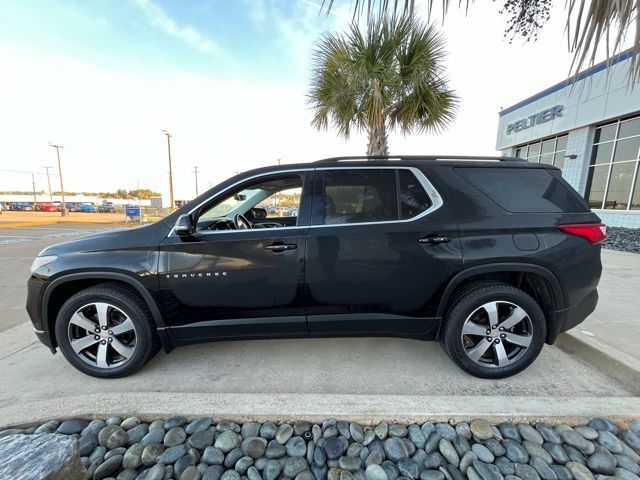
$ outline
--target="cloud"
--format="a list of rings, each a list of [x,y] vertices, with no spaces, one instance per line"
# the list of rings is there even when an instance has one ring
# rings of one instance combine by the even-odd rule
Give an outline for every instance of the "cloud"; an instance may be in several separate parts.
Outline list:
[[[178,25],[162,8],[151,0],[136,0],[136,4],[144,13],[154,27],[162,31],[172,37],[179,39],[188,45],[205,54],[216,56],[226,56],[226,52],[215,42],[189,25],[183,26]]]

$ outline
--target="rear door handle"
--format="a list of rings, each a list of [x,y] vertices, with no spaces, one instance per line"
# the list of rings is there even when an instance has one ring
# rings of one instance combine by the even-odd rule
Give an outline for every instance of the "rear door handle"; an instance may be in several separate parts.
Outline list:
[[[265,249],[273,252],[274,253],[280,253],[289,250],[293,250],[297,248],[297,244],[271,244],[273,245],[268,245],[264,247]]]
[[[419,239],[419,243],[423,244],[432,245],[444,243],[447,243],[451,241],[451,238],[447,236],[426,236],[428,237],[423,237]]]

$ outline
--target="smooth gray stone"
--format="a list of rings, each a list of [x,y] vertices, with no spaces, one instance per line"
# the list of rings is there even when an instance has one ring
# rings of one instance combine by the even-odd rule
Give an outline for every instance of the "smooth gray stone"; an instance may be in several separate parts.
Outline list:
[[[182,473],[179,478],[179,480],[201,480],[201,474],[198,469],[194,466],[190,466],[185,469]]]
[[[48,433],[54,433],[59,426],[60,426],[60,422],[56,420],[51,420],[44,423],[37,428],[34,432],[35,434]],[[101,425],[97,430],[98,431],[105,425]],[[89,427],[85,427],[85,429]],[[84,434],[84,429],[83,432]]]
[[[114,473],[122,466],[123,455],[116,455],[106,460],[101,464],[98,467],[95,471],[93,477],[94,480],[103,480],[109,477]]]
[[[461,436],[457,435],[452,442],[452,444],[460,457],[471,450],[471,446],[469,444],[468,440]]]
[[[573,480],[573,477],[571,473],[565,466],[552,464],[550,467],[554,472],[559,480]]]
[[[575,431],[584,437],[585,439],[590,440],[596,440],[598,437],[598,431],[591,427],[584,425],[580,426],[578,426],[574,427],[574,431]]]
[[[253,437],[259,437],[260,433],[261,424],[258,422],[245,422],[241,427],[241,431],[240,433],[242,438],[245,439]]]
[[[537,422],[535,426],[536,430],[539,432],[546,442],[557,444],[561,444],[562,441],[558,433],[550,426],[541,422]]]
[[[640,419],[636,420],[635,420],[629,423],[628,428],[638,434],[640,434]]]
[[[150,431],[155,430],[165,430],[164,424],[165,424],[164,420],[158,419],[160,420],[154,420],[154,421],[150,423],[149,428]]]
[[[328,478],[328,468],[325,466],[320,467],[314,464],[312,465],[311,466],[311,471],[313,474],[315,478],[315,480],[327,480]]]
[[[307,470],[304,471],[299,473],[295,478],[295,480],[315,480],[315,476],[314,475],[311,471]]]
[[[401,438],[397,437],[387,438],[384,443],[384,447],[385,453],[388,459],[396,462],[405,458],[409,458],[410,454],[409,448],[405,442]],[[327,451],[327,456],[331,458],[328,453]],[[326,443],[325,448],[326,450]]]
[[[445,480],[445,474],[438,470],[423,470],[420,474],[420,480]]]
[[[478,460],[477,455],[472,451],[466,453],[460,460],[459,468],[461,472],[466,472],[468,468],[472,465],[474,461]],[[434,469],[440,467],[431,467],[427,466],[425,461],[425,467]]]
[[[348,440],[351,439],[351,435],[349,430],[349,426],[348,422],[342,421],[338,421],[336,425],[337,428],[340,435],[341,435],[348,439]]]
[[[219,432],[229,431],[233,431],[235,433],[240,434],[241,430],[241,428],[239,424],[235,422],[225,421],[223,422],[219,422],[216,426],[216,430]]]
[[[485,446],[481,444],[477,443],[472,445],[472,450],[476,455],[479,460],[486,463],[493,463],[495,458],[492,452]]]
[[[100,446],[98,446],[91,454],[89,457],[89,463],[93,463],[97,461],[101,464],[104,459],[104,457],[107,452],[107,451],[106,447]]]
[[[361,462],[359,457],[347,456],[341,456],[339,459],[339,467],[344,470],[348,470],[352,472],[355,472],[359,470],[361,466]]]
[[[237,448],[241,445],[242,440],[239,434],[236,433],[231,430],[225,430],[219,435],[215,441],[214,446],[227,453]]]
[[[425,460],[427,460],[428,456],[424,451],[423,449],[417,449],[415,453],[412,455],[411,459],[419,465],[421,466],[424,464]]]
[[[349,471],[346,470],[342,470],[340,474],[340,480],[355,480],[355,476]]]
[[[228,469],[233,469],[237,461],[244,456],[243,452],[240,448],[236,448],[227,454],[223,463],[224,467]]]
[[[366,467],[365,474],[367,480],[388,480],[387,474],[381,466],[377,464],[371,464]]]
[[[163,453],[165,448],[163,444],[151,444],[144,447],[141,458],[142,464],[146,467],[150,467],[156,463],[157,457]]]
[[[292,457],[286,459],[282,468],[282,474],[286,477],[293,478],[303,471],[308,469],[309,467],[305,459],[300,457]]]
[[[211,430],[200,430],[190,436],[187,443],[190,447],[198,449],[203,450],[208,447],[213,445],[214,439],[214,432]],[[265,443],[267,441],[262,439]]]
[[[634,474],[626,470],[620,468],[616,468],[615,473],[615,478],[616,478],[620,480],[640,480],[640,476]]]
[[[640,435],[636,434],[631,430],[624,430],[622,433],[622,437],[625,442],[631,447],[637,451],[640,451]]]
[[[520,463],[515,463],[515,475],[523,480],[540,480],[540,477],[536,469],[531,466],[527,464]]]
[[[305,457],[307,448],[304,439],[298,436],[292,436],[286,443],[286,447],[287,455],[294,457]]]
[[[499,425],[498,424],[498,428],[504,440],[505,439],[510,439],[520,443],[521,441],[521,437],[520,432],[517,426],[512,423],[506,422]]]
[[[547,464],[553,463],[553,459],[549,453],[539,444],[526,440],[523,441],[523,446],[528,453],[530,457],[536,456],[542,458]]]
[[[439,451],[448,462],[453,465],[457,467],[459,466],[460,459],[457,452],[450,441],[445,438],[442,438],[439,443]]]
[[[429,469],[436,470],[442,466],[446,466],[447,462],[440,452],[434,452],[427,455],[423,463],[424,468]]]
[[[446,423],[436,423],[436,432],[443,438],[444,438],[450,442],[452,442],[456,435],[455,429],[450,425]]]
[[[393,462],[386,460],[381,465],[387,474],[388,479],[391,480],[396,480],[399,476],[399,471],[397,467]]]
[[[503,476],[500,471],[495,465],[491,464],[487,464],[478,460],[473,462],[473,467],[483,480],[503,480]]]
[[[213,465],[206,468],[203,474],[202,480],[220,480],[221,477],[224,471],[224,467],[221,465]]]
[[[79,433],[88,426],[89,422],[83,419],[70,419],[62,422],[55,432],[62,434],[69,435]]]
[[[263,473],[264,480],[276,480],[280,474],[282,469],[282,466],[280,462],[274,459],[268,461]]]
[[[277,431],[277,427],[274,423],[270,422],[264,422],[260,428],[259,436],[266,439],[267,440],[271,440],[275,438],[275,435]]]
[[[98,446],[98,437],[96,433],[90,432],[80,437],[78,441],[79,452],[80,456],[89,456],[94,449]]]
[[[610,452],[619,454],[623,452],[622,442],[612,433],[608,431],[600,431],[598,438],[598,443],[602,446],[608,449]]]
[[[325,452],[323,448],[319,446],[316,446],[313,453],[313,463],[316,465],[320,467],[324,466],[326,461],[326,457]]]
[[[275,436],[275,440],[279,443],[284,445],[292,437],[293,433],[293,427],[289,424],[285,423],[280,426],[276,432]]]
[[[364,434],[363,445],[366,446],[373,442],[376,438],[376,435],[374,430],[367,430]]]
[[[142,423],[127,430],[128,440],[128,447],[136,443],[140,443],[144,437],[148,434],[149,428],[147,424]]]
[[[554,471],[550,468],[549,464],[553,462],[547,462],[540,457],[536,456],[532,456],[530,459],[530,464],[538,473],[543,480],[557,480],[557,476]]]
[[[447,465],[446,469],[441,469],[441,472],[446,475],[444,476],[446,477],[450,480],[466,480],[466,476],[460,472],[460,470],[452,465]],[[448,473],[448,477],[447,477],[447,473]]]
[[[617,464],[615,457],[610,453],[606,452],[597,452],[587,458],[587,466],[592,472],[601,474],[606,475],[613,475]]]
[[[357,443],[353,442],[355,443],[350,443],[347,449],[346,455],[348,456],[352,456],[356,457],[359,456],[361,451],[362,451],[363,447],[360,443]]]
[[[265,454],[267,446],[267,440],[263,438],[252,436],[254,437],[247,437],[242,441],[241,446],[244,455],[248,456],[254,459],[257,459],[261,457]],[[299,437],[293,437],[296,438],[301,438]]]
[[[205,463],[211,465],[222,465],[224,458],[224,452],[216,447],[211,446],[206,448],[205,447],[201,460]]]
[[[483,419],[475,419],[471,421],[470,426],[471,431],[474,437],[479,440],[485,440],[494,437],[495,433],[490,423]]]
[[[503,475],[515,475],[515,464],[509,460],[505,457],[499,457],[495,459],[494,463],[500,470]]]
[[[236,471],[242,475],[245,475],[250,467],[253,466],[254,462],[252,458],[247,456],[244,456],[239,459],[236,463],[234,467]]]
[[[569,458],[573,462],[579,463],[585,465],[586,463],[586,457],[577,449],[571,445],[565,444],[563,447]]]
[[[614,454],[614,458],[616,459],[616,463],[617,467],[624,469],[636,475],[640,475],[640,465],[627,456],[618,454]]]
[[[619,428],[612,422],[606,418],[596,417],[589,422],[589,426],[599,431],[608,431],[616,435],[619,433]]]
[[[419,477],[420,469],[417,463],[410,459],[403,459],[398,462],[398,468],[401,475],[410,479],[416,479]]]
[[[166,432],[163,443],[164,443],[165,447],[170,447],[178,445],[183,443],[187,440],[187,435],[185,431],[182,427],[173,427]]]
[[[471,431],[468,423],[464,422],[461,422],[455,425],[456,434],[468,440],[470,440],[472,437]]]
[[[211,418],[207,417],[202,417],[192,421],[186,425],[185,430],[188,435],[192,435],[200,431],[206,430],[211,426],[213,422]]]
[[[336,460],[343,455],[349,445],[347,439],[341,436],[336,436],[325,439],[323,446],[326,456],[329,459]]]
[[[538,431],[529,424],[518,424],[518,429],[521,436],[523,440],[525,440],[541,445],[544,443],[544,439]]]
[[[241,476],[240,475],[237,471],[233,470],[227,470],[221,475],[221,480],[241,480]]]
[[[495,457],[503,456],[506,454],[506,450],[503,445],[501,441],[495,438],[491,438],[484,441],[484,445],[492,452]]]
[[[130,417],[129,417],[122,421],[120,425],[123,429],[128,430],[140,424],[141,422],[139,418],[134,416]]]
[[[165,475],[165,466],[161,464],[157,464],[142,472],[135,480],[163,480]]]
[[[0,478],[4,479],[37,480],[43,479],[52,480],[84,480],[84,470],[81,463],[78,448],[78,443],[75,438],[65,435],[50,433],[41,434],[25,435],[20,434],[7,436],[0,440]]]
[[[561,433],[561,436],[565,443],[569,445],[574,447],[584,453],[588,454],[589,450],[594,446],[587,440],[581,435],[572,430],[566,430]]]
[[[424,434],[427,439],[430,437],[433,432],[435,432],[435,424],[432,422],[425,422],[425,423],[420,426],[422,427],[420,427]]]
[[[409,426],[408,431],[409,438],[414,444],[418,448],[424,448],[427,438],[419,426],[414,424]]]
[[[180,458],[186,455],[187,451],[186,447],[183,443],[179,445],[173,446],[166,449],[162,454],[158,456],[156,462],[166,464],[173,464]]]
[[[424,449],[427,454],[429,454],[437,450],[439,446],[439,443],[442,438],[439,434],[435,433],[428,438],[426,443]]]
[[[311,423],[310,423],[306,421],[297,421],[293,423],[294,435],[299,436],[301,436],[306,432],[310,431],[312,427]]]
[[[120,472],[117,477],[116,480],[134,480],[137,478],[138,474],[134,469],[125,469]]]
[[[389,429],[389,426],[387,422],[382,422],[376,426],[374,430],[374,431],[376,435],[380,440],[384,440],[387,437]]]
[[[575,480],[595,480],[593,475],[590,471],[585,465],[575,462],[568,462],[565,466],[569,469]]]
[[[183,472],[188,468],[195,465],[196,461],[193,456],[189,455],[185,455],[176,461],[173,467],[174,473],[174,477],[179,479]]]
[[[127,450],[127,449],[123,447],[119,447],[112,450],[110,450],[105,454],[104,459],[104,460],[108,460],[110,458],[117,455],[124,455],[124,454]]]
[[[161,430],[159,429],[150,430],[142,439],[141,442],[144,446],[154,443],[162,443],[164,439],[165,434],[164,429]]]
[[[132,469],[134,470],[138,468],[142,465],[142,454],[145,446],[140,443],[138,443],[131,446],[125,453],[123,457],[123,467],[126,469]]]
[[[187,422],[187,421],[186,417],[182,416],[174,416],[165,420],[164,425],[164,427],[165,431],[169,431],[173,428],[180,427],[184,426]]]
[[[505,439],[502,443],[506,451],[505,453],[507,457],[512,461],[516,463],[521,463],[526,464],[529,460],[529,455],[525,448],[520,444],[510,439]]]
[[[390,425],[389,423],[389,436],[394,437],[403,437],[407,436],[408,430],[404,425],[399,424],[395,423],[391,423]]]

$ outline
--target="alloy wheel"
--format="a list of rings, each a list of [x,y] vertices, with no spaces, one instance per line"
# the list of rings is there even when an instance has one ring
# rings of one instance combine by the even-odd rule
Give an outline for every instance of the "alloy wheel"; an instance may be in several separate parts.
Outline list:
[[[503,301],[492,301],[484,304],[476,309],[467,317],[461,332],[461,339],[464,350],[468,357],[476,363],[488,367],[504,367],[513,363],[523,356],[530,345],[533,337],[533,329],[531,320],[528,313],[521,307],[511,302]]]
[[[127,362],[135,352],[137,340],[136,330],[133,322],[123,310],[112,304],[103,302],[94,302],[79,308],[71,317],[68,327],[68,338],[70,346],[77,356],[87,363],[95,367],[106,369],[118,367]]]

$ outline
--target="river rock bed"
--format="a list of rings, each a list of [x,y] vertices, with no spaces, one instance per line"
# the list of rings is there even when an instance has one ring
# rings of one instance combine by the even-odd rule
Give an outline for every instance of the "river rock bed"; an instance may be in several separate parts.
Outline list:
[[[636,229],[619,227],[607,227],[607,237],[603,243],[603,247],[608,249],[632,253],[640,253],[640,228]]]
[[[374,427],[330,419],[318,424],[298,422],[280,424],[251,422],[239,423],[228,421],[216,423],[210,418],[188,419],[180,415],[146,424],[136,417],[86,420],[82,419],[52,420],[36,427],[0,431],[0,440],[10,435],[56,433],[76,438],[86,479],[108,480],[275,480],[279,479],[308,480],[583,480],[615,478],[622,480],[640,480],[640,420],[633,421],[624,429],[605,418],[596,418],[582,426],[514,423],[491,424],[481,419],[454,424],[429,422],[407,425],[383,422]]]

